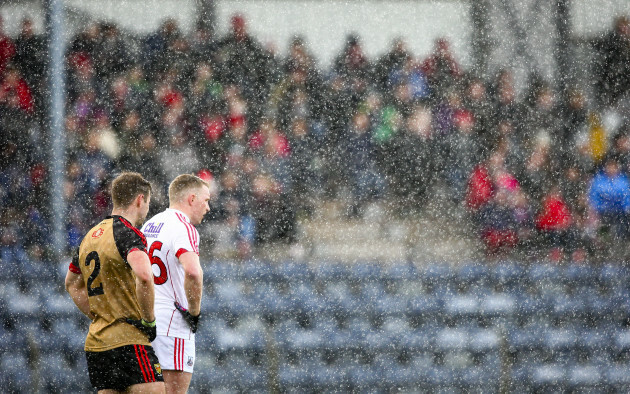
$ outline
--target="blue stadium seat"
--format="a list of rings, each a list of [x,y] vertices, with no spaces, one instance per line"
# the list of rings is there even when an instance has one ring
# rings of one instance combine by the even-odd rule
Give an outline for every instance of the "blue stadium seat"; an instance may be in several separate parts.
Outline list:
[[[383,268],[381,263],[373,262],[358,262],[351,265],[350,270],[350,280],[361,283],[372,282],[380,280]]]
[[[469,344],[469,350],[474,353],[485,354],[491,352],[498,353],[501,339],[496,329],[494,328],[488,328],[486,329],[474,329],[469,333],[470,337]]]
[[[610,364],[602,367],[602,380],[611,388],[611,392],[630,392],[630,365],[626,364]]]
[[[231,354],[225,362],[225,369],[232,372],[232,386],[242,392],[248,392],[254,388],[261,388],[267,385],[267,373],[265,370],[265,366],[253,365],[246,355],[241,355]]]
[[[550,358],[557,362],[575,361],[576,354],[579,350],[578,333],[574,330],[570,328],[550,328],[537,333],[542,336],[544,350],[548,353]]]
[[[371,388],[378,387],[384,380],[386,370],[380,367],[368,364],[355,364],[347,367],[348,384],[356,391],[360,391]]]
[[[440,352],[457,351],[462,351],[468,348],[470,339],[468,330],[452,328],[444,328],[436,333],[435,342],[435,349]]]
[[[542,292],[552,291],[553,292],[560,288],[564,285],[562,269],[555,265],[539,263],[531,265],[527,271],[527,282],[531,289]]]
[[[277,278],[286,282],[293,284],[309,283],[313,281],[314,274],[306,263],[299,263],[291,261],[285,261],[276,266],[276,270],[275,268]]]
[[[415,281],[419,279],[420,275],[417,267],[411,263],[395,263],[386,268],[381,272],[381,276],[382,280],[399,282],[406,281]]]
[[[630,270],[626,267],[616,263],[608,263],[601,266],[598,273],[597,272],[597,277],[601,286],[606,289],[612,289],[620,287],[627,284],[630,276]]]
[[[408,302],[408,311],[410,318],[414,318],[419,321],[440,322],[444,316],[442,300],[432,295],[423,294],[410,298]]]
[[[561,364],[540,364],[539,365],[533,366],[530,373],[530,381],[535,390],[543,390],[547,392],[560,392],[564,389],[566,381],[566,370]]]
[[[511,322],[515,316],[517,305],[516,297],[508,293],[500,293],[492,292],[487,294],[480,299],[479,310],[481,317],[488,325],[497,325],[499,320],[506,322]]]
[[[350,269],[346,264],[329,262],[324,262],[316,266],[314,270],[314,279],[321,282],[326,283],[336,282],[343,281],[348,281],[350,278]]]
[[[541,318],[548,318],[549,311],[551,310],[551,302],[548,298],[538,295],[534,295],[526,293],[522,293],[517,299],[516,317],[522,325]]]
[[[32,373],[26,357],[21,348],[16,348],[17,351],[10,352],[6,352],[0,356],[0,378],[0,382],[3,392],[9,392],[24,393],[32,391]]]
[[[476,319],[481,316],[480,312],[479,298],[473,294],[459,294],[455,295],[449,295],[444,298],[444,307],[445,317],[455,324],[459,321],[469,322],[473,319]]]
[[[296,352],[301,351],[314,351],[319,349],[324,345],[325,335],[322,329],[316,328],[306,329],[293,325],[284,327],[285,332],[282,334],[283,340],[282,342],[287,350]]]
[[[214,392],[218,390],[237,390],[235,383],[234,371],[231,370],[224,366],[215,365],[204,367],[200,367],[199,358],[198,358],[192,380],[191,385],[191,389],[195,389],[199,392]]]
[[[316,293],[312,286],[311,282],[299,282],[291,286],[288,296],[294,303],[295,308],[297,311],[305,313],[310,316],[317,317],[325,313],[331,312],[333,311],[328,311],[326,301]]]
[[[413,352],[427,352],[432,350],[437,330],[438,332],[437,326],[426,326],[405,332],[398,338],[398,347],[402,350]]]
[[[599,273],[597,269],[589,265],[585,264],[569,264],[564,270],[564,278],[568,285],[574,288],[577,287],[594,287],[597,283],[597,279]]]
[[[236,316],[240,316],[257,312],[257,310],[259,299],[249,296],[246,292],[244,282],[237,280],[228,280],[216,284],[215,289],[215,297],[213,297],[212,301],[216,302],[216,306],[210,308],[217,310],[219,314],[224,314]]]
[[[490,280],[494,286],[498,286],[509,292],[513,292],[524,287],[526,273],[522,265],[514,263],[502,262],[496,265],[490,272]]]
[[[567,384],[569,389],[589,390],[589,392],[594,392],[593,390],[601,387],[604,383],[604,378],[600,369],[598,366],[586,364],[587,365],[571,365],[567,367]]]
[[[408,298],[402,295],[383,294],[380,298],[376,299],[373,310],[375,314],[382,316],[402,316],[406,315],[409,311]]]
[[[47,392],[79,392],[89,390],[90,385],[88,376],[85,370],[74,370],[71,366],[66,358],[60,353],[53,353],[51,354],[43,354],[39,366],[42,385],[47,388]]]
[[[261,322],[257,322],[253,319],[244,319],[240,321],[236,327],[229,327],[220,321],[216,321],[209,327],[212,332],[213,343],[217,351],[222,352],[243,352],[249,350],[259,350],[263,349],[265,345],[264,334],[264,328]]]
[[[56,293],[45,295],[41,300],[42,304],[46,306],[46,312],[52,317],[56,319],[71,316],[76,316],[78,312],[76,307],[71,298],[67,293],[62,294]]]
[[[329,364],[317,358],[308,364],[308,369],[310,372],[310,378],[313,389],[318,391],[327,389],[340,390],[347,386],[347,371],[346,369],[335,364]]]
[[[311,372],[307,365],[291,365],[286,363],[279,366],[279,378],[280,384],[283,389],[296,388],[306,388],[310,387],[312,383]]]
[[[468,264],[462,264],[456,271],[456,275],[455,279],[460,287],[473,291],[476,293],[481,290],[485,290],[490,278],[490,271],[485,263],[470,263]]]
[[[204,276],[204,282],[208,281],[213,283],[239,280],[240,278],[240,272],[239,268],[236,264],[229,262],[224,262],[214,260],[202,265]]]
[[[325,304],[328,311],[349,316],[360,314],[365,311],[365,305],[362,305],[359,299],[352,294],[346,282],[330,282],[325,286],[322,300]]]
[[[589,304],[590,295],[580,291],[578,295],[571,296],[564,294],[558,294],[552,301],[552,306],[551,315],[557,322],[564,323],[562,322],[583,321],[586,317],[590,309]]]
[[[419,271],[426,288],[431,290],[437,295],[445,292],[452,291],[452,286],[454,281],[455,275],[451,267],[445,264],[429,264],[424,268]]]
[[[239,268],[240,278],[250,283],[262,282],[267,283],[273,282],[276,278],[276,274],[274,268],[268,262],[264,262],[257,260],[250,260],[241,264]]]
[[[278,288],[272,283],[259,283],[254,289],[252,299],[256,303],[258,312],[261,313],[278,318],[282,318],[291,312],[295,310],[295,302],[291,299],[280,292]]]

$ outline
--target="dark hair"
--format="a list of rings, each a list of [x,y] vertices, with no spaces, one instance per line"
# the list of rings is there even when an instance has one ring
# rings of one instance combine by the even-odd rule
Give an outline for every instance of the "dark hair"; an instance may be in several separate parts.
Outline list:
[[[145,196],[145,200],[149,196],[152,190],[151,184],[138,173],[134,172],[124,172],[115,178],[112,182],[111,191],[111,195],[114,207],[127,207],[132,204],[132,203],[137,196],[141,194]]]

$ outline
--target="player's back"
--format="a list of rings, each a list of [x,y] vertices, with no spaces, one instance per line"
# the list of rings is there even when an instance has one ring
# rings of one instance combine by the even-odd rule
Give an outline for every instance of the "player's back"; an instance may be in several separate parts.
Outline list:
[[[182,254],[188,252],[199,253],[199,234],[186,215],[180,211],[169,208],[146,221],[142,229],[148,243],[148,250],[154,276],[155,292],[155,307],[158,330],[158,335],[167,335],[188,338],[192,335],[188,325],[175,311],[174,304],[175,300],[187,309],[188,304],[184,288],[185,273],[179,259]]]
[[[86,341],[86,351],[102,351],[129,344],[149,344],[145,335],[134,327],[124,322],[125,318],[140,319],[140,310],[136,294],[135,275],[126,260],[126,255],[135,249],[145,250],[146,242],[142,234],[126,220],[118,215],[105,219],[91,229],[83,239],[73,258],[72,269],[81,273],[86,284],[90,310],[97,318],[92,322]]]

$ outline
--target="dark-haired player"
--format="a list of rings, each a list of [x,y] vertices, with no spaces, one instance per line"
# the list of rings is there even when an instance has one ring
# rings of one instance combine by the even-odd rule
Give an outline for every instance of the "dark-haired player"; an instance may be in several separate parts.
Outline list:
[[[150,262],[146,252],[146,240],[137,227],[141,226],[149,210],[151,186],[140,174],[128,172],[120,175],[113,181],[111,189],[113,207],[112,214],[88,231],[74,255],[65,280],[66,289],[79,309],[92,320],[85,343],[85,347],[90,383],[101,393],[119,392],[140,393],[163,393],[165,389],[160,365],[150,345],[156,334],[153,279]]]

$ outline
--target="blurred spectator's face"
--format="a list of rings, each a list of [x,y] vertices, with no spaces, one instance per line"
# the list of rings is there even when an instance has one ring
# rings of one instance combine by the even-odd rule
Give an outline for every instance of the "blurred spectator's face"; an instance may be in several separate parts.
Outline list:
[[[566,179],[570,180],[571,181],[575,181],[579,179],[580,178],[580,174],[577,168],[573,167],[571,167],[567,169],[566,174]]]
[[[202,80],[207,80],[212,78],[212,68],[207,63],[203,63],[198,66],[197,71],[197,79]]]
[[[22,27],[21,31],[22,35],[27,36],[27,37],[33,35],[33,24],[31,20],[29,19],[25,19],[22,23]]]
[[[480,81],[473,81],[469,87],[469,97],[472,99],[477,101],[485,98],[486,92],[485,85]]]
[[[293,135],[300,137],[303,136],[307,135],[308,131],[308,127],[306,119],[302,118],[299,118],[294,121],[292,125],[292,129]]]
[[[630,38],[630,20],[626,18],[621,18],[617,23],[617,30],[618,34],[625,38]]]
[[[127,115],[124,121],[124,128],[127,130],[134,130],[138,128],[140,124],[140,117],[139,115],[135,110]]]
[[[544,90],[538,97],[537,103],[539,107],[546,109],[549,109],[553,107],[555,101],[555,97],[553,91],[550,89],[544,89]]]
[[[513,130],[513,126],[510,122],[506,121],[504,121],[499,124],[499,131],[500,135],[507,135],[512,134]]]
[[[233,191],[237,189],[238,185],[238,178],[235,173],[231,171],[228,171],[223,175],[222,180],[222,185],[225,191]]]
[[[626,135],[618,138],[616,142],[616,146],[617,150],[621,153],[626,153],[624,154],[630,153],[630,136]]]
[[[156,141],[154,137],[150,134],[148,133],[144,133],[140,140],[140,145],[143,151],[148,152],[153,151],[156,145]]]
[[[570,94],[569,99],[569,104],[571,108],[576,109],[584,108],[586,103],[586,99],[584,94],[581,92],[577,92],[575,91]]]
[[[235,37],[239,40],[240,40],[244,39],[247,35],[244,17],[241,15],[236,15],[234,16],[233,16],[231,21],[233,33]]]
[[[410,132],[420,137],[427,138],[431,137],[432,131],[432,114],[430,108],[422,106],[417,106],[407,120],[407,127]]]
[[[359,134],[363,134],[368,130],[370,121],[369,122],[369,118],[366,113],[361,112],[354,115],[353,120],[353,130]]]
[[[395,92],[394,93],[397,100],[403,103],[406,103],[410,101],[411,97],[411,92],[408,84],[399,84],[396,88]]]
[[[616,176],[620,171],[619,165],[616,161],[612,160],[607,162],[605,168],[605,172],[607,176]]]

